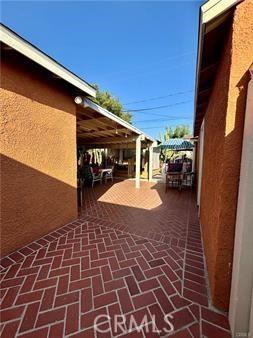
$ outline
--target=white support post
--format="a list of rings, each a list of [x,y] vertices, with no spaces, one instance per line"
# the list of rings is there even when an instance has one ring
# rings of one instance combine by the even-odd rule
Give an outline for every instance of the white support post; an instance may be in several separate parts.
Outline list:
[[[135,172],[136,170],[135,181],[135,186],[136,188],[140,188],[140,172],[141,150],[141,143],[142,135],[139,135],[136,140],[136,167]]]
[[[122,164],[123,162],[123,149],[119,149],[119,163]]]
[[[198,179],[198,183],[197,200],[197,204],[199,208],[198,213],[200,214],[201,193],[202,175],[203,162],[204,146],[204,123],[205,125],[204,120],[203,120],[200,131],[198,147],[199,147],[199,162]]]
[[[154,142],[150,145],[149,150],[149,173],[148,177],[150,182],[152,181],[153,171],[153,149],[157,144],[157,142]]]
[[[150,183],[152,181],[153,165],[153,147],[152,144],[149,148],[149,167],[148,165],[149,170],[148,177]]]
[[[192,172],[195,173],[196,159],[196,141],[194,141],[194,144],[192,158]]]

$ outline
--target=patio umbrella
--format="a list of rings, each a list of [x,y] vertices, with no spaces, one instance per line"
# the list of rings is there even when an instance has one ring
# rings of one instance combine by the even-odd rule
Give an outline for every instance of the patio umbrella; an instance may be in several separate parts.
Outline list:
[[[176,151],[182,151],[193,150],[193,144],[189,141],[182,138],[172,138],[168,140],[161,143],[158,147],[158,148],[163,149],[168,149]]]

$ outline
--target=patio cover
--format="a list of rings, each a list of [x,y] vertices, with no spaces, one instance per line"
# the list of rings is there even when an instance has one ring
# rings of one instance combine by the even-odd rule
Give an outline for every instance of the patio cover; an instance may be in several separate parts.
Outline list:
[[[132,149],[136,148],[135,182],[136,188],[140,188],[141,148],[149,148],[149,179],[152,180],[152,168],[153,148],[157,143],[153,138],[145,134],[140,130],[117,116],[88,99],[84,98],[80,104],[77,104],[77,140],[79,145],[83,145],[87,148],[97,148]]]
[[[148,144],[152,144],[156,141],[151,137],[129,123],[88,99],[84,98],[82,103],[77,106],[77,133],[78,143],[87,147],[94,148],[115,148],[119,149],[130,148],[135,148],[137,138],[141,136],[141,141],[143,148],[147,148]]]
[[[168,140],[163,142],[158,147],[162,149],[168,149],[176,151],[182,151],[193,150],[193,144],[189,141],[182,138],[172,138]]]

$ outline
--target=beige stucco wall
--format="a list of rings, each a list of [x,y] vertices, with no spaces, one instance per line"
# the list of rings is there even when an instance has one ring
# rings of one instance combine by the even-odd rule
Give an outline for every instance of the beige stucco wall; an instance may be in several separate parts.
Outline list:
[[[237,6],[229,35],[224,46],[224,50],[205,117],[205,131],[204,154],[201,198],[200,219],[203,231],[203,238],[213,304],[224,310],[228,309],[230,290],[232,266],[235,224],[240,166],[241,152],[247,87],[249,80],[249,74],[248,70],[252,62],[253,56],[253,4],[252,0],[246,0]]]
[[[75,105],[72,98],[64,88],[60,88],[55,81],[51,80],[41,72],[22,59],[6,57],[3,52],[1,64],[1,118],[1,208],[2,213],[1,234],[1,252],[2,256],[34,240],[56,228],[76,218],[77,214],[76,193],[76,126]]]

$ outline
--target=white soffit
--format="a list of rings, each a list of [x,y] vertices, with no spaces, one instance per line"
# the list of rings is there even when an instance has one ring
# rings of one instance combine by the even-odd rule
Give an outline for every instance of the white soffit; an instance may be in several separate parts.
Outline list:
[[[0,27],[0,40],[4,43],[25,56],[48,70],[54,74],[92,97],[96,97],[96,90],[83,80],[67,69],[51,58],[34,46],[1,24]]]

